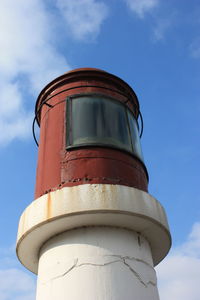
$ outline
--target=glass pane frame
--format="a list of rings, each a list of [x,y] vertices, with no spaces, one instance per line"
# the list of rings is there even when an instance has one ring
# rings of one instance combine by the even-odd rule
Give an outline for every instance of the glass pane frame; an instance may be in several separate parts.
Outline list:
[[[96,93],[83,93],[81,94],[77,94],[67,97],[66,102],[66,149],[68,150],[76,148],[86,147],[90,146],[97,147],[105,147],[117,149],[125,151],[135,156],[143,162],[143,156],[140,144],[139,130],[139,126],[137,121],[131,110],[123,103],[110,96],[102,94]],[[81,98],[91,98],[91,103],[97,100],[93,99],[100,99],[104,100],[109,101],[120,108],[120,111],[124,111],[126,116],[126,124],[123,125],[127,127],[128,133],[129,145],[124,144],[120,141],[110,143],[106,141],[105,135],[103,138],[104,141],[102,142],[97,141],[97,137],[90,141],[86,135],[85,138],[86,142],[73,143],[73,101]],[[110,139],[111,140],[112,136]]]

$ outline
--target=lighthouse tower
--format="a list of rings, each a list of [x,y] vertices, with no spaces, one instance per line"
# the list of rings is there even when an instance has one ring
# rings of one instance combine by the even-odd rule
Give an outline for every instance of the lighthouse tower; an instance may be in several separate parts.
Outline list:
[[[31,271],[38,274],[36,300],[159,300],[155,271],[154,268],[166,255],[170,249],[171,239],[165,212],[160,203],[148,193],[148,173],[144,163],[140,142],[140,132],[138,124],[138,119],[141,115],[137,96],[129,85],[118,77],[98,69],[83,68],[71,71],[57,78],[46,86],[41,92],[37,100],[35,109],[36,121],[40,127],[39,149],[35,195],[35,199],[25,210],[20,218],[17,243],[17,255],[22,264]]]

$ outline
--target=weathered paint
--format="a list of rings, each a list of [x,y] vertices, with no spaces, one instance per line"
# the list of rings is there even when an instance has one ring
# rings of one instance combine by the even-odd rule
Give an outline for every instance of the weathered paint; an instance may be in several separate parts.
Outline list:
[[[52,215],[52,206],[51,201],[52,203],[51,198],[51,193],[48,193],[47,196],[47,211],[46,209],[47,213],[47,219],[50,219]]]
[[[121,228],[105,227],[87,227],[66,232],[56,236],[51,239],[44,244],[40,252],[40,262],[38,274],[37,295],[35,300],[42,300],[46,299],[51,300],[63,300],[67,299],[74,300],[123,300],[159,300],[157,285],[156,273],[153,267],[151,251],[148,241],[140,234],[141,244],[138,244],[138,233]]]
[[[124,81],[115,75],[111,74],[99,69],[89,68],[79,68],[66,73],[49,83],[41,92],[37,100],[36,105],[35,112],[37,113],[38,109],[45,100],[55,94],[62,92],[68,88],[67,95],[72,95],[75,93],[81,93],[86,91],[88,92],[98,92],[115,97],[122,102],[126,102],[129,107],[134,113],[137,119],[139,108],[139,103],[136,95],[131,87]],[[41,115],[39,112],[37,120],[40,124]],[[72,91],[75,90],[76,92]]]
[[[119,150],[103,147],[102,148],[86,147],[80,149],[66,150],[66,122],[65,118],[66,114],[66,105],[65,101],[67,96],[84,93],[99,93],[113,97],[117,100],[126,104],[133,112],[136,118],[138,117],[139,105],[137,97],[132,89],[122,80],[115,76],[100,70],[94,69],[78,69],[60,76],[48,85],[41,93],[38,98],[36,105],[36,111],[40,110],[37,116],[37,120],[40,125],[40,136],[35,198],[37,198],[46,193],[60,188],[64,186],[69,186],[92,183],[120,184],[135,187],[142,190],[147,191],[148,181],[147,171],[143,163],[131,154]],[[51,99],[47,103],[53,107],[43,104],[47,99]]]
[[[128,186],[105,184],[85,184],[76,186],[63,188],[42,196],[31,203],[26,209],[22,215],[19,224],[17,246],[17,254],[21,262],[29,269],[33,272],[37,273],[38,261],[39,252],[44,243],[51,238],[60,233],[76,228],[99,226],[108,226],[120,228],[126,228],[137,232],[143,235],[148,241],[151,247],[151,254],[153,258],[154,265],[157,265],[166,255],[171,245],[171,239],[164,209],[158,201],[146,192]]]

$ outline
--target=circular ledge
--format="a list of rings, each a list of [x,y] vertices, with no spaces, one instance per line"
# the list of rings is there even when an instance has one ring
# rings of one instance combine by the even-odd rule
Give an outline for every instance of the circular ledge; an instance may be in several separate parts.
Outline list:
[[[151,248],[154,265],[157,265],[167,254],[171,246],[171,238],[167,221],[164,209],[158,201],[146,192],[130,187],[117,185],[101,184],[87,184],[71,187],[65,187],[59,190],[46,194],[32,202],[25,210],[20,218],[17,242],[17,255],[22,264],[32,272],[37,273],[40,248],[47,240],[56,235],[65,231],[86,226],[111,226],[125,228],[139,232],[149,241]]]

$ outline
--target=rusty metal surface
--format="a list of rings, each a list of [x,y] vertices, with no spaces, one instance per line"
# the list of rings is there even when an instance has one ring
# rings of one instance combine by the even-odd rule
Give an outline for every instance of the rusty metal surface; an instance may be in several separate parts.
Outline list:
[[[142,165],[139,160],[133,158],[127,154],[115,149],[97,148],[87,148],[85,149],[74,150],[66,153],[65,158],[62,163],[61,178],[61,186],[69,186],[88,183],[96,183],[117,184],[140,188],[142,190],[147,191],[147,178]]]
[[[41,92],[38,97],[35,108],[35,112],[37,116],[38,125],[40,122],[40,118],[41,116],[40,112],[40,108],[42,104],[48,97],[57,92],[59,92],[65,88],[73,88],[80,86],[84,86],[84,88],[87,88],[87,92],[90,92],[90,86],[92,85],[96,87],[96,92],[102,92],[102,87],[116,91],[119,101],[120,99],[120,95],[125,99],[121,99],[122,102],[127,101],[127,105],[134,111],[136,118],[138,117],[139,103],[136,95],[132,88],[124,81],[118,77],[114,75],[98,69],[88,68],[79,68],[81,69],[76,69],[66,73],[49,83]],[[107,91],[106,93],[112,96],[112,92]],[[72,94],[75,92],[73,90]]]
[[[96,183],[119,184],[134,187],[142,190],[147,191],[148,181],[148,175],[145,167],[143,163],[133,156],[123,151],[106,148],[96,148],[90,147],[70,150],[66,151],[66,122],[65,118],[66,114],[66,108],[65,101],[67,96],[83,93],[99,93],[113,97],[117,100],[126,104],[134,113],[136,117],[139,106],[137,98],[134,92],[124,81],[114,76],[103,71],[93,70],[75,70],[58,78],[48,85],[41,93],[36,104],[36,109],[49,98],[48,102],[51,106],[43,105],[37,119],[40,124],[40,136],[35,196],[37,198],[44,194],[62,187],[91,183]]]

